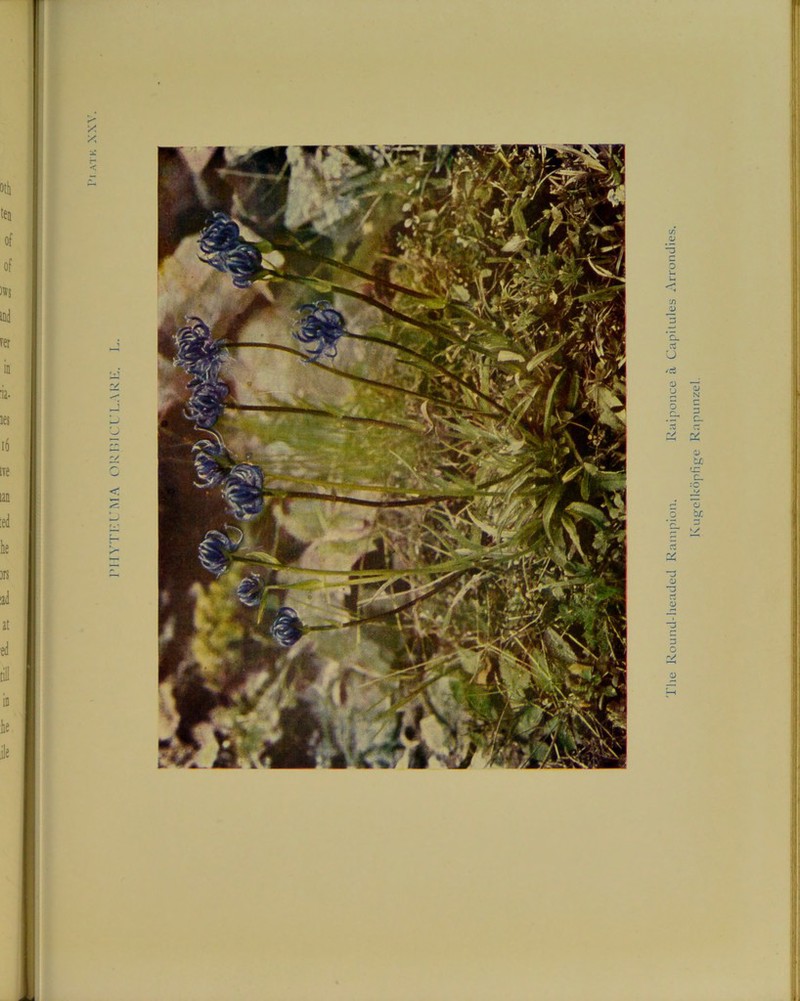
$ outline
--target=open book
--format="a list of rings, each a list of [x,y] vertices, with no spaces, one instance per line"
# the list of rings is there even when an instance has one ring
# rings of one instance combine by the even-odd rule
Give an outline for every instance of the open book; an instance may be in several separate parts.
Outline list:
[[[0,960],[0,1001],[139,1001],[149,999],[491,998],[606,1001],[787,1001],[798,998],[795,596],[795,300],[792,5],[786,0],[450,3],[195,1],[6,0],[0,7]]]

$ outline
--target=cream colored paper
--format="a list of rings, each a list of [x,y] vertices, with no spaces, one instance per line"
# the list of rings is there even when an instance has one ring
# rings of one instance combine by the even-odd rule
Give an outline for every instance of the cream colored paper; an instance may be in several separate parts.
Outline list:
[[[47,226],[42,478],[44,578],[41,609],[39,999],[51,1001],[242,997],[260,999],[488,998],[609,1001],[770,1001],[790,998],[790,943],[792,396],[789,176],[789,4],[759,0],[583,3],[499,2],[152,2],[53,0],[44,3],[46,70],[44,202]],[[375,142],[624,142],[627,148],[629,460],[629,749],[627,769],[618,772],[435,774],[185,772],[156,769],[156,148],[161,145]],[[665,244],[672,226],[679,242],[681,393],[696,378],[703,384],[703,536],[681,546],[679,694],[666,696],[665,558],[669,501],[678,496],[688,518],[689,447],[666,444]],[[108,375],[120,360],[123,416],[121,577],[108,578]],[[96,174],[90,168],[87,121],[97,120]]]

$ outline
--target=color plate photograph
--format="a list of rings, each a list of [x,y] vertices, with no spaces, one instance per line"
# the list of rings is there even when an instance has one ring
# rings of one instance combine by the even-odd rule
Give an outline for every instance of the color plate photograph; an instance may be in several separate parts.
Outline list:
[[[626,763],[626,470],[625,166],[623,145],[431,145],[161,148],[158,152],[159,764],[163,768],[624,768]]]

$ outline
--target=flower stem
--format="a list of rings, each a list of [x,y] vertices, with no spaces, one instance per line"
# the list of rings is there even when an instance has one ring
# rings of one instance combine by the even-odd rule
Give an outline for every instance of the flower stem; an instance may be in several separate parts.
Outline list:
[[[383,507],[398,507],[417,506],[432,503],[441,498],[437,496],[424,496],[412,498],[385,500],[377,500],[320,492],[296,490],[282,490],[270,489],[263,492],[263,496],[280,499],[312,499],[326,502],[343,503],[376,508]]]
[[[418,391],[372,379],[349,372],[332,365],[323,365],[309,358],[304,353],[289,347],[268,342],[235,342],[226,344],[226,348],[263,348],[280,351],[299,357],[307,364],[313,364],[323,371],[329,372],[337,376],[355,382],[368,385],[383,391],[390,391],[420,399],[460,412],[471,413],[496,419],[497,415],[485,410],[454,402]]]
[[[284,244],[271,241],[265,241],[257,245],[262,252],[268,252],[272,249],[283,251],[293,251],[317,263],[323,263],[347,273],[363,279],[372,283],[419,300],[424,302],[428,302],[438,298],[429,293],[421,292],[393,282],[376,274],[359,269],[342,261],[318,253],[309,249],[299,242]]]
[[[354,298],[373,306],[395,319],[433,334],[453,343],[467,347],[484,356],[492,357],[491,352],[463,340],[451,330],[438,324],[420,320],[408,314],[395,309],[372,296],[338,284],[281,271],[271,267],[264,270],[259,277],[263,279],[277,278],[301,284],[317,291],[323,289]],[[257,275],[253,280],[259,280]]]
[[[476,559],[461,557],[426,566],[397,569],[355,570],[351,569],[345,570],[321,569],[301,567],[295,565],[278,563],[274,557],[256,552],[245,554],[230,554],[231,561],[260,566],[266,566],[277,572],[285,572],[308,575],[318,578],[336,578],[336,582],[330,586],[337,587],[353,582],[374,583],[385,583],[413,576],[428,576],[440,574],[451,574],[456,571],[463,571],[475,565]],[[286,584],[282,587],[293,587]]]
[[[257,244],[263,254],[272,249],[283,251],[294,251],[317,263],[323,263],[382,287],[426,303],[436,303],[442,308],[453,308],[485,329],[496,333],[498,329],[495,325],[470,309],[463,303],[443,298],[428,292],[420,292],[371,272],[364,271],[339,260],[316,253],[299,243],[279,244],[267,241]]]
[[[505,416],[512,417],[511,413],[503,406],[495,400],[452,372],[445,366],[438,363],[419,352],[403,344],[372,335],[356,334],[348,331],[347,336],[352,339],[384,345],[416,358],[440,372],[448,378],[460,385],[486,402]]]
[[[403,494],[407,496],[428,497],[435,499],[470,498],[481,492],[477,490],[471,490],[467,492],[427,494],[421,490],[410,489],[405,487],[395,487],[354,482],[331,481],[279,473],[273,473],[269,478],[279,481],[326,488],[334,490],[341,489],[357,490],[383,494]]]
[[[325,410],[287,405],[272,405],[227,403],[225,409],[249,412],[284,413],[292,413],[343,422],[361,423],[396,430],[413,431],[421,434],[421,430],[412,424],[390,421],[362,416],[336,414]]]
[[[310,568],[281,563],[271,554],[252,551],[246,554],[231,554],[230,561],[265,567],[276,573],[284,572],[300,575],[305,575],[306,579],[293,583],[283,583],[266,586],[266,590],[286,590],[295,588],[303,590],[323,590],[336,589],[357,583],[378,585],[415,577],[442,576],[477,568],[488,563],[507,563],[518,559],[521,554],[485,551],[480,554],[459,556],[428,565],[408,567],[399,569],[343,570]],[[322,583],[327,577],[328,583]]]
[[[348,620],[348,622],[304,627],[307,633],[319,631],[325,631],[353,627],[387,618],[392,617],[443,590],[455,578],[466,572],[466,570],[460,570],[447,575],[444,579],[438,582],[423,593],[399,605],[385,611]]]

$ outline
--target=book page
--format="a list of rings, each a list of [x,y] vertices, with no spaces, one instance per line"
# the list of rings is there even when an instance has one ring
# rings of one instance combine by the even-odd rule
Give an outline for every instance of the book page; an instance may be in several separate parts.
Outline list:
[[[33,263],[33,7],[25,0],[0,5],[0,816],[0,932],[0,998],[16,1001],[26,989],[23,972],[24,918],[23,834],[25,781],[28,606],[32,309],[31,282]]]
[[[790,999],[791,987],[792,398],[789,3],[495,3],[266,3],[102,3],[45,1],[44,301],[40,769],[38,998],[59,999],[386,997],[608,999]],[[418,476],[439,469],[436,523],[409,514],[432,481],[370,477],[377,434],[417,434],[427,419],[425,445],[462,436],[447,461],[398,439],[383,451]],[[358,421],[356,462],[310,463],[323,432],[268,442],[268,405],[294,408],[282,421]],[[497,526],[481,506],[486,481],[515,468],[512,429],[522,456],[536,450],[528,504]],[[387,717],[403,722],[393,743],[336,728],[378,674]],[[597,616],[578,597],[580,568],[613,567],[624,544],[624,602]],[[496,573],[510,537],[528,552],[544,538],[557,554],[511,597],[516,563]],[[428,538],[449,592],[413,581],[409,544],[422,523]],[[301,742],[288,723],[325,688],[330,727]],[[379,204],[348,231],[348,202],[367,192],[396,197],[396,216]],[[321,365],[374,381],[323,398]],[[313,212],[292,186],[302,174],[336,193]],[[389,641],[370,618],[385,600],[404,603]],[[295,246],[274,247],[281,232],[331,261],[304,265]],[[448,693],[468,731],[447,740]],[[359,502],[402,498],[409,507],[389,514]],[[563,449],[547,468],[539,458],[564,429]],[[263,469],[283,458],[276,499]]]

